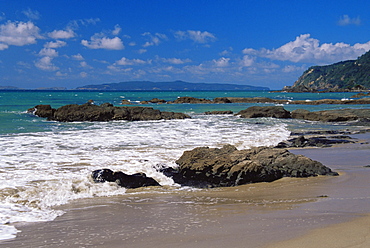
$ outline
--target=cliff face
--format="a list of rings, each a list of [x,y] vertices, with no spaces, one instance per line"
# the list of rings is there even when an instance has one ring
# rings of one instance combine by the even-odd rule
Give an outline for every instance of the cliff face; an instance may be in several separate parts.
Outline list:
[[[356,60],[348,60],[325,66],[313,66],[306,70],[300,78],[296,81],[292,87],[286,87],[285,90],[292,91],[306,92],[315,91],[332,91],[355,90],[370,90],[370,51],[367,52]]]

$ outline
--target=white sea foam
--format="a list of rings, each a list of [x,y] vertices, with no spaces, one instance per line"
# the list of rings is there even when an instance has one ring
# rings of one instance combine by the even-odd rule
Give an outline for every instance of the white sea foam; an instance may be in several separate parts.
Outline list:
[[[264,124],[251,124],[247,120],[232,116],[203,116],[199,115],[191,119],[182,120],[160,121],[85,123],[54,123],[54,132],[26,133],[0,136],[0,174],[2,178],[0,182],[0,227],[1,232],[0,239],[6,239],[16,235],[16,229],[9,224],[17,222],[51,221],[63,212],[53,210],[53,207],[78,199],[99,196],[106,196],[126,194],[126,190],[113,183],[96,184],[91,180],[90,175],[93,170],[103,168],[109,168],[115,171],[119,170],[129,174],[143,172],[154,178],[162,185],[174,185],[173,181],[157,171],[158,167],[176,166],[175,160],[180,157],[185,150],[189,150],[199,146],[220,147],[225,144],[234,144],[240,149],[249,148],[255,146],[274,145],[288,137],[290,132],[279,120],[266,120]]]

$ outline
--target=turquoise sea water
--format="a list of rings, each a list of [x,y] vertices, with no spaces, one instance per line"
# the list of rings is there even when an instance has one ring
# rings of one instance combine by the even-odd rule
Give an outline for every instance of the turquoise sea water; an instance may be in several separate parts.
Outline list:
[[[289,137],[291,131],[326,129],[338,129],[357,128],[343,123],[333,125],[295,120],[283,120],[267,118],[255,119],[243,119],[233,115],[211,116],[203,115],[204,111],[221,110],[231,110],[235,113],[253,105],[269,105],[265,104],[153,104],[144,105],[164,111],[182,112],[191,115],[192,119],[180,120],[131,122],[122,121],[112,122],[94,122],[60,123],[47,121],[27,113],[28,109],[40,104],[49,104],[54,108],[69,104],[82,104],[92,99],[97,104],[109,102],[119,107],[122,99],[129,100],[136,105],[140,101],[156,98],[172,101],[182,96],[211,99],[218,97],[267,97],[277,99],[295,100],[348,99],[353,93],[280,93],[238,91],[234,92],[125,92],[51,91],[0,91],[0,239],[14,238],[17,232],[12,224],[19,222],[49,221],[64,213],[55,210],[55,206],[59,206],[74,200],[95,197],[127,194],[125,190],[114,184],[96,184],[91,181],[90,172],[103,167],[130,173],[143,172],[154,178],[162,185],[167,185],[173,190],[178,189],[173,181],[157,171],[158,167],[176,166],[175,161],[183,152],[200,146],[219,147],[225,144],[232,144],[243,150],[255,146],[275,145]],[[367,108],[363,105],[284,105],[287,110],[304,108],[312,111],[330,109],[353,108]]]
[[[129,100],[134,103],[155,98],[163,99],[167,101],[172,101],[181,96],[189,96],[198,98],[213,99],[217,97],[266,97],[276,99],[299,100],[338,99],[346,99],[353,95],[353,93],[286,93],[278,92],[278,93],[263,91],[239,91],[223,92],[217,91],[177,92],[127,92],[91,91],[93,92],[85,91],[0,91],[0,134],[52,130],[54,123],[46,123],[42,120],[36,118],[25,113],[28,109],[40,104],[50,104],[54,109],[67,104],[82,104],[91,99],[98,105],[107,102],[119,106],[123,99]],[[206,111],[219,110],[230,110],[237,112],[250,106],[255,105],[266,105],[264,104],[165,104],[163,105],[152,104],[148,105],[142,105],[153,107],[162,111],[172,111],[198,114]],[[322,105],[312,106],[293,105],[284,107],[289,110],[300,108],[304,108],[312,111],[341,108],[346,108],[349,106],[337,105]],[[361,108],[365,106],[350,106],[348,107]]]

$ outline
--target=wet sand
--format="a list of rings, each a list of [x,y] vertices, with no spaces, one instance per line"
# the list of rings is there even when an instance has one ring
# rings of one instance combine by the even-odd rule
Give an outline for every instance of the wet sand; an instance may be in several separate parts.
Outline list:
[[[334,225],[324,228],[316,229],[301,237],[290,240],[272,244],[264,248],[309,248],[313,247],[332,248],[363,248],[370,247],[370,214],[363,217],[361,217],[352,221]]]
[[[15,239],[0,242],[0,247],[175,247],[250,247],[340,247],[368,247],[369,235],[370,207],[370,179],[370,168],[363,167],[370,164],[370,144],[358,144],[345,147],[317,149],[298,149],[291,152],[304,155],[323,163],[341,174],[337,177],[293,178],[286,178],[270,183],[261,183],[228,188],[202,190],[155,188],[140,190],[131,190],[128,195],[117,197],[106,197],[81,200],[59,207],[67,213],[50,222],[16,225],[20,231]],[[369,139],[368,134],[360,138]]]

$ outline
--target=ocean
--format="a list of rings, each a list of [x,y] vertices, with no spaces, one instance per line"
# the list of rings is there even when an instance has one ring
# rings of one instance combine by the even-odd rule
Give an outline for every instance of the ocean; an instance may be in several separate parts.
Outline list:
[[[205,111],[222,110],[231,110],[235,113],[254,105],[264,106],[269,104],[256,103],[214,104],[152,104],[142,105],[165,111],[183,112],[190,115],[192,119],[129,122],[125,121],[59,123],[40,118],[27,113],[28,109],[40,104],[49,104],[54,108],[69,104],[82,104],[92,99],[97,105],[109,102],[119,107],[122,100],[130,100],[134,105],[141,101],[156,98],[170,101],[182,96],[211,99],[218,97],[265,97],[290,100],[347,99],[354,93],[294,93],[255,91],[160,92],[58,91],[0,91],[0,240],[15,238],[18,231],[13,224],[29,222],[51,221],[65,213],[59,207],[65,204],[84,199],[103,197],[112,197],[137,193],[128,191],[113,183],[95,184],[89,176],[93,170],[105,168],[130,174],[139,172],[143,172],[154,178],[169,191],[193,190],[179,187],[169,178],[158,172],[158,168],[175,167],[175,160],[179,158],[183,152],[200,146],[221,147],[225,144],[233,144],[239,149],[245,149],[257,146],[268,146],[275,145],[288,138],[291,132],[334,129],[340,130],[361,128],[343,123],[333,125],[299,120],[286,120],[266,118],[252,119],[243,119],[233,115],[203,115]],[[284,108],[291,111],[298,108],[303,108],[312,111],[346,108],[367,108],[362,105],[288,105]]]

